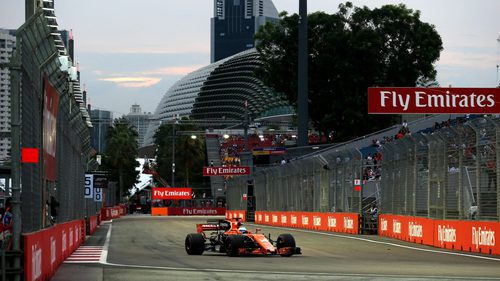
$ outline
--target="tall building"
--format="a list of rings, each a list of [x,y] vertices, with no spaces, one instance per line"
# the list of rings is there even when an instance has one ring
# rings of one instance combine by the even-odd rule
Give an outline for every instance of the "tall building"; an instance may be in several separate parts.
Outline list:
[[[104,110],[100,110],[94,109],[96,110],[90,110],[91,121],[93,126],[91,133],[91,146],[99,153],[103,153],[106,148],[106,135],[110,126],[112,125],[113,121],[113,116],[112,112]]]
[[[211,20],[211,61],[212,63],[235,54],[255,47],[254,34],[267,22],[279,21],[279,14],[271,0],[214,0],[214,16]]]
[[[10,112],[10,70],[7,68],[0,68],[0,166],[10,159],[10,155],[11,141],[9,136],[11,131]],[[0,63],[5,63],[9,62],[11,57],[15,50],[16,41],[15,30],[4,29],[0,29]]]
[[[152,113],[143,113],[141,108],[139,104],[135,104],[130,107],[130,111],[128,115],[124,116],[127,120],[131,126],[135,128],[138,134],[138,143],[139,147],[142,147],[147,130],[152,118]]]

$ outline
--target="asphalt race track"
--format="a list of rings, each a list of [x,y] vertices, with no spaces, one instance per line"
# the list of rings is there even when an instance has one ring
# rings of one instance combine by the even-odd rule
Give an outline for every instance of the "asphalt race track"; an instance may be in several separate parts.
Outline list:
[[[453,252],[375,236],[359,236],[260,226],[264,233],[270,233],[273,238],[282,233],[290,233],[294,236],[298,246],[302,248],[303,255],[298,255],[287,258],[278,256],[259,256],[229,257],[221,253],[206,252],[201,256],[187,256],[184,247],[185,234],[196,232],[194,224],[206,222],[207,217],[154,217],[138,215],[131,215],[113,221],[106,262],[102,264],[65,266],[65,270],[94,272],[99,276],[98,280],[117,281],[129,280],[133,281],[148,280],[305,280],[500,280],[500,256],[477,255],[468,253]],[[247,229],[254,231],[257,226],[250,224],[246,224]]]

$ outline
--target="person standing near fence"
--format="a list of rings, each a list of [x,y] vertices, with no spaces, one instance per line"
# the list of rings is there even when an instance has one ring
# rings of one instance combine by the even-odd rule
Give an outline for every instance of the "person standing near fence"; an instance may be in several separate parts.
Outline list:
[[[3,240],[2,247],[3,250],[10,250],[12,246],[12,233],[13,219],[11,211],[11,202],[12,198],[9,197],[6,201],[5,208],[5,212],[2,217],[2,224],[3,228],[2,235]]]

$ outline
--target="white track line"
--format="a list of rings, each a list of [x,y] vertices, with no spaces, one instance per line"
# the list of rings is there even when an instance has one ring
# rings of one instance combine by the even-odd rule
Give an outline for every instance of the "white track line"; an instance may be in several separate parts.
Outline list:
[[[106,264],[107,260],[108,251],[110,242],[111,232],[112,226],[112,222],[111,224],[110,222],[108,231],[107,233],[105,242],[103,247],[101,256],[100,261],[100,263],[105,264]]]
[[[331,233],[327,233],[314,231],[302,229],[294,228],[279,227],[275,226],[264,225],[250,224],[252,225],[262,227],[267,227],[280,229],[284,229],[301,232],[310,233],[321,235],[337,237],[343,238],[363,241],[377,244],[381,244],[386,245],[408,249],[419,251],[450,255],[461,256],[487,260],[498,261],[500,262],[500,258],[497,258],[482,256],[475,255],[456,252],[450,252],[438,250],[426,249],[409,246],[393,243],[373,240],[365,238],[350,236],[343,235]]]
[[[259,274],[264,275],[274,274],[277,275],[300,276],[333,276],[340,277],[344,276],[349,277],[367,277],[371,278],[375,277],[380,278],[415,278],[420,280],[423,279],[436,279],[434,280],[443,279],[466,280],[500,280],[500,278],[492,277],[471,277],[473,276],[466,277],[430,275],[431,276],[411,275],[379,274],[359,274],[353,273],[317,272],[313,272],[269,271],[245,270],[215,269],[188,268],[166,267],[157,266],[135,265],[121,264],[109,263],[100,263],[108,266],[140,269],[163,270],[179,271],[198,272],[231,273]]]

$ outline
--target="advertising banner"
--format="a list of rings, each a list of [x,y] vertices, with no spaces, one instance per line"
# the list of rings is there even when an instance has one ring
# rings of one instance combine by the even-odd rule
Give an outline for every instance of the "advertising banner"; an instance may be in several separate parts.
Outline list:
[[[246,175],[250,174],[250,167],[246,166],[233,166],[221,167],[215,166],[217,167],[203,167],[203,176],[231,176]]]
[[[368,88],[368,113],[373,114],[476,114],[493,114],[500,113],[500,88],[410,88],[384,87],[380,88]]]
[[[208,215],[206,216],[219,215],[225,215],[226,213],[226,209],[224,208],[196,208],[192,207],[190,208],[172,207],[168,207],[168,215],[170,216],[174,215],[175,216],[203,216]]]
[[[60,224],[36,232],[23,234],[24,246],[24,280],[29,281],[34,281],[49,280],[55,273],[63,261],[69,256],[84,242],[85,236],[85,220],[77,220]]]
[[[43,160],[44,170],[43,179],[51,181],[56,181],[56,148],[57,118],[59,102],[59,96],[56,90],[49,82],[47,77],[44,77],[44,87],[43,118]]]
[[[500,222],[467,221],[447,220],[436,220],[417,217],[381,214],[379,218],[379,235],[436,247],[464,251],[500,255],[500,244],[496,242],[500,240]]]
[[[190,188],[152,188],[152,199],[157,199],[161,200],[166,199],[176,200],[185,199],[192,199],[192,189]]]

